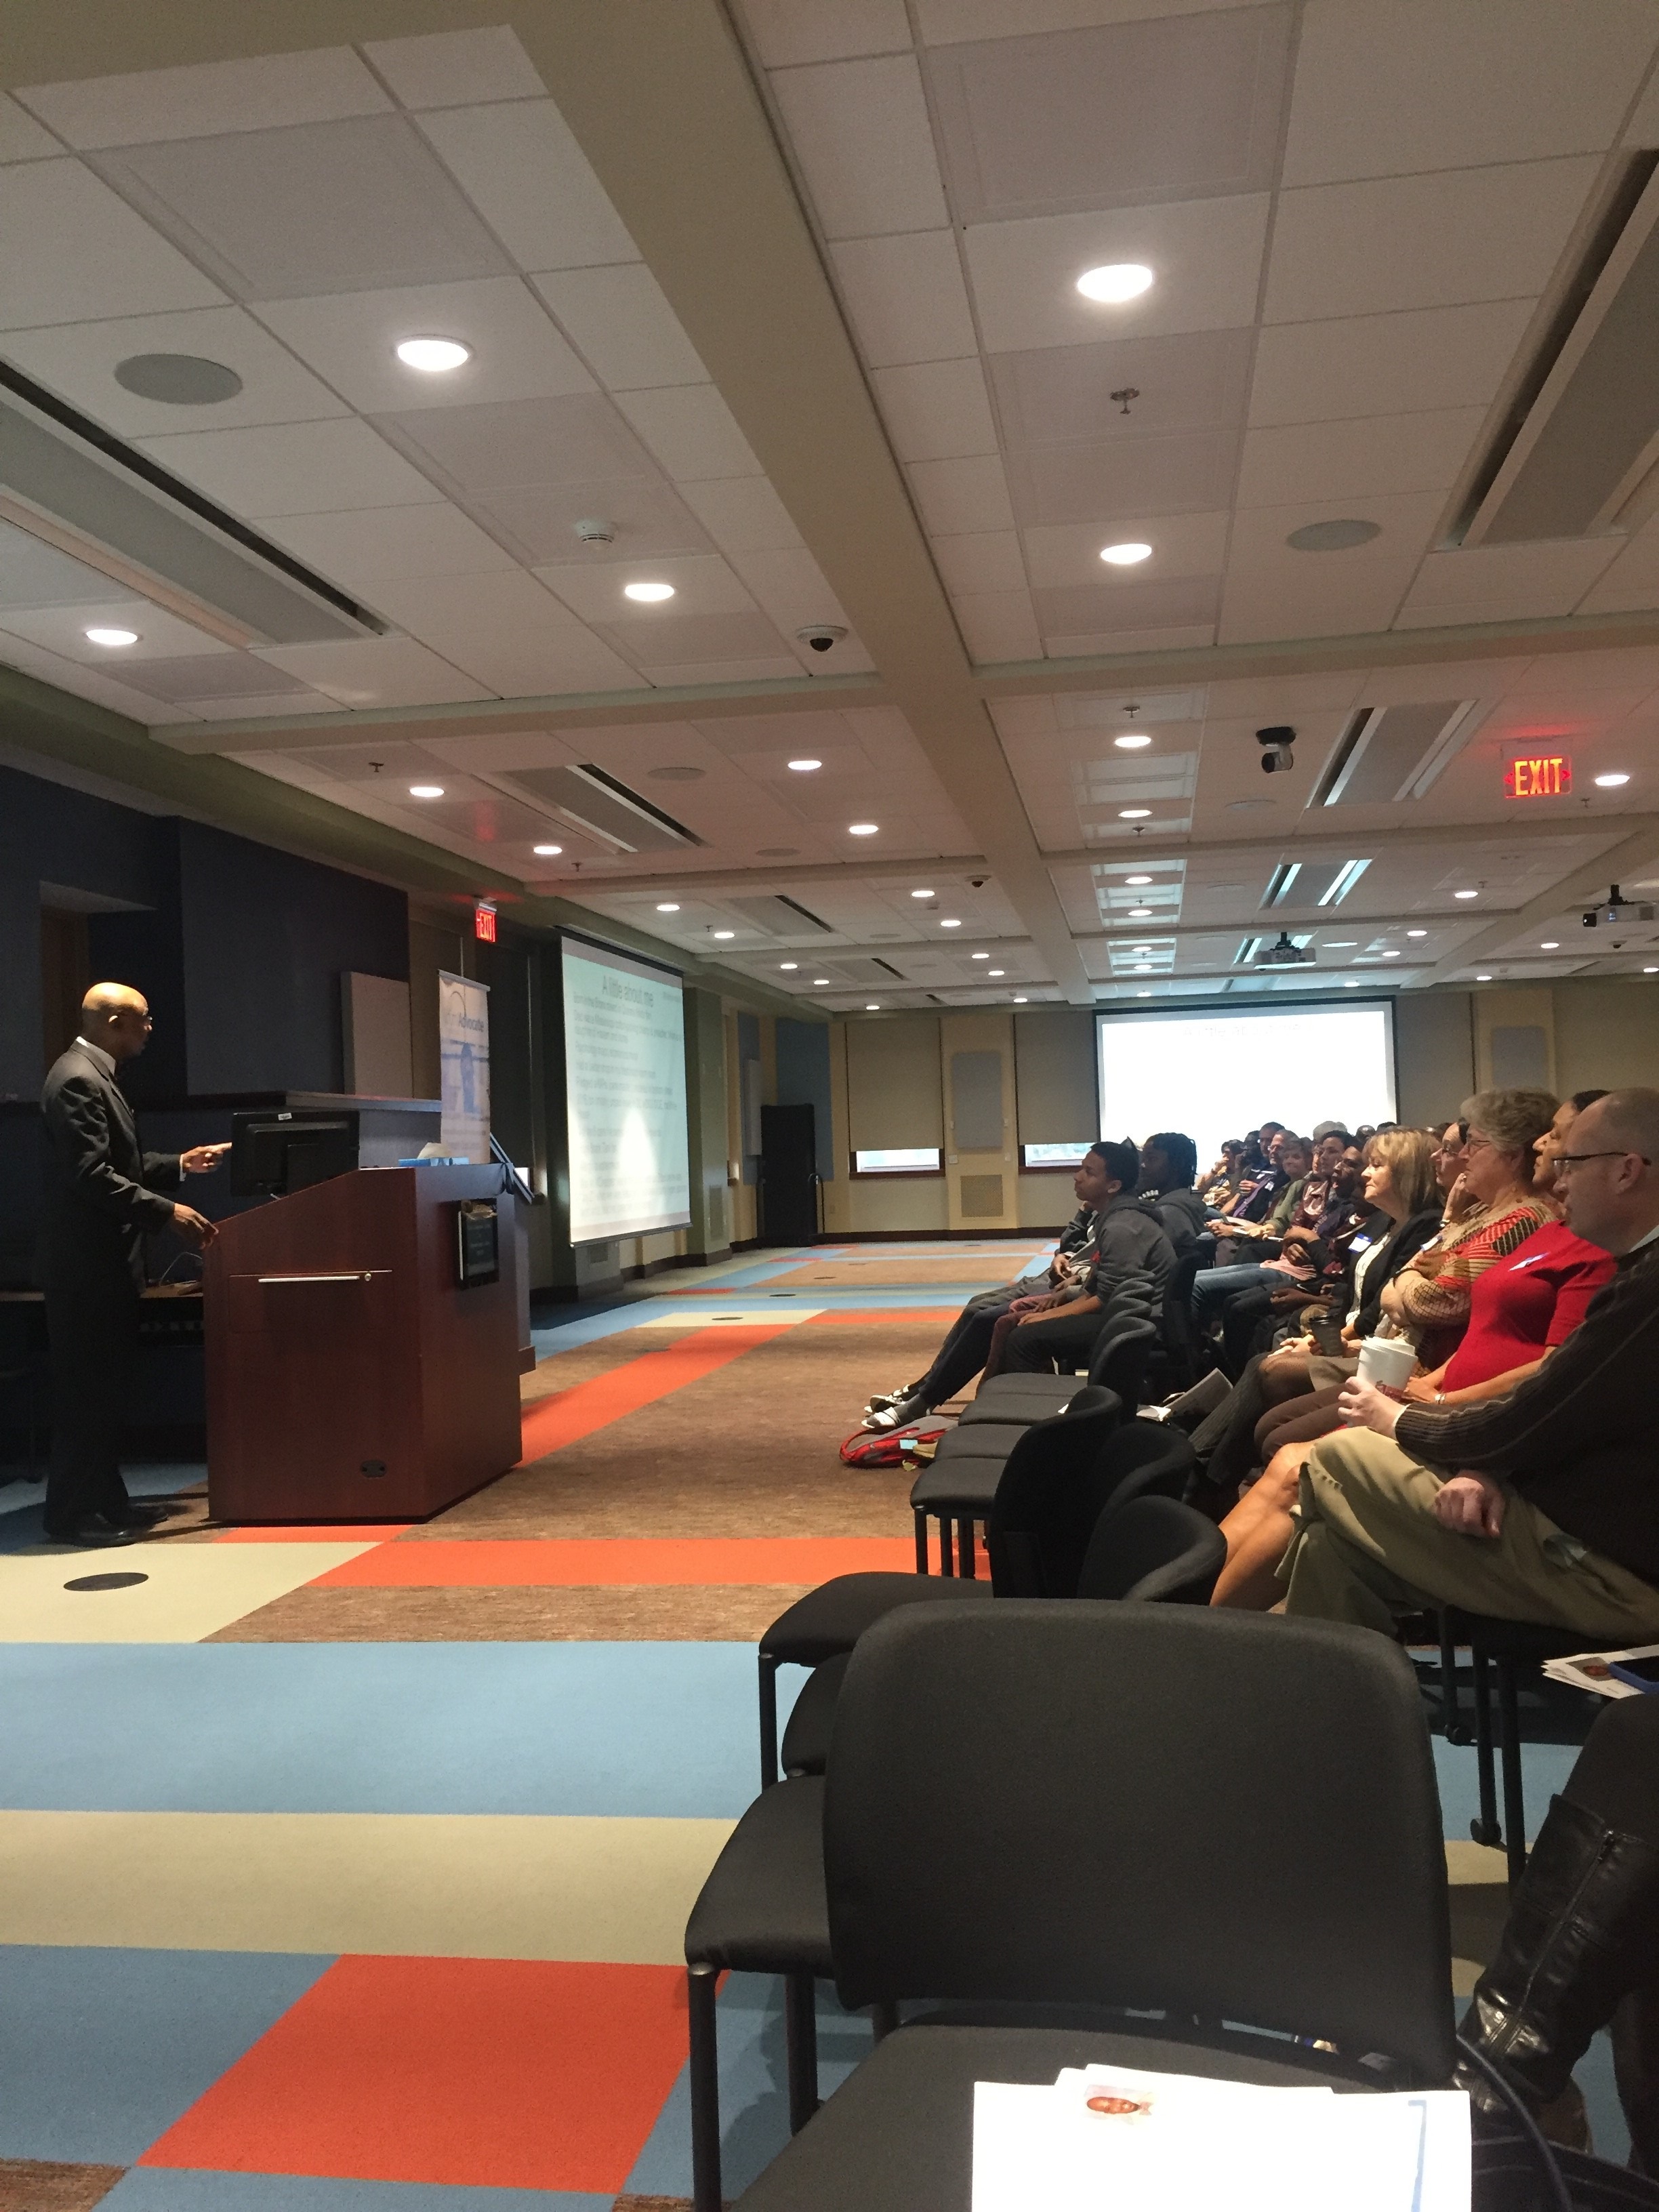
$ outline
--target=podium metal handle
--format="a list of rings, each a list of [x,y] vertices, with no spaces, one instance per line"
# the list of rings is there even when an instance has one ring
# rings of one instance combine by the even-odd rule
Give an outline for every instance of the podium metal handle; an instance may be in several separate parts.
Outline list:
[[[260,1286],[348,1282],[366,1282],[371,1279],[370,1271],[348,1271],[337,1273],[260,1276],[255,1279]]]

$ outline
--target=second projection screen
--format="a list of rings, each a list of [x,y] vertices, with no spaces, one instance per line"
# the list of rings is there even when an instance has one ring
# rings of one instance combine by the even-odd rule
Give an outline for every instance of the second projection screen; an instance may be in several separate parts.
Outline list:
[[[565,939],[562,944],[571,1239],[576,1244],[686,1225],[690,1218],[683,996],[678,977],[612,950]]]

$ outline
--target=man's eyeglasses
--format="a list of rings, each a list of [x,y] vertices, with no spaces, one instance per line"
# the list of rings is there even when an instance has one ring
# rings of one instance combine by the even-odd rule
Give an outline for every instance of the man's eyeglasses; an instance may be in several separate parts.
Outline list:
[[[1557,1176],[1571,1171],[1581,1164],[1591,1160],[1604,1158],[1635,1158],[1646,1166],[1653,1164],[1645,1157],[1616,1148],[1580,1154],[1559,1154],[1553,1164]]]

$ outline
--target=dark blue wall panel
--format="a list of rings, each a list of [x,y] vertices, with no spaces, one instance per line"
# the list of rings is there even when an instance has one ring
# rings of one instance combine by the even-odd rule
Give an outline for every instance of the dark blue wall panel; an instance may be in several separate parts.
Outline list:
[[[779,1018],[776,1022],[776,1091],[778,1104],[812,1104],[815,1113],[815,1141],[819,1179],[833,1180],[835,1173],[829,1025]]]

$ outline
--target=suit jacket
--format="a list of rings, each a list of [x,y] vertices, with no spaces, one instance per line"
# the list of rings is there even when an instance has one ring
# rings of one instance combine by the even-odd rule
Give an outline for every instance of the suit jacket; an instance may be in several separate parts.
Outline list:
[[[46,1290],[111,1291],[143,1288],[143,1237],[171,1222],[173,1200],[160,1194],[177,1188],[180,1179],[179,1156],[142,1152],[131,1109],[113,1079],[79,1042],[54,1062],[43,1089],[45,1203],[39,1247],[40,1283]]]

